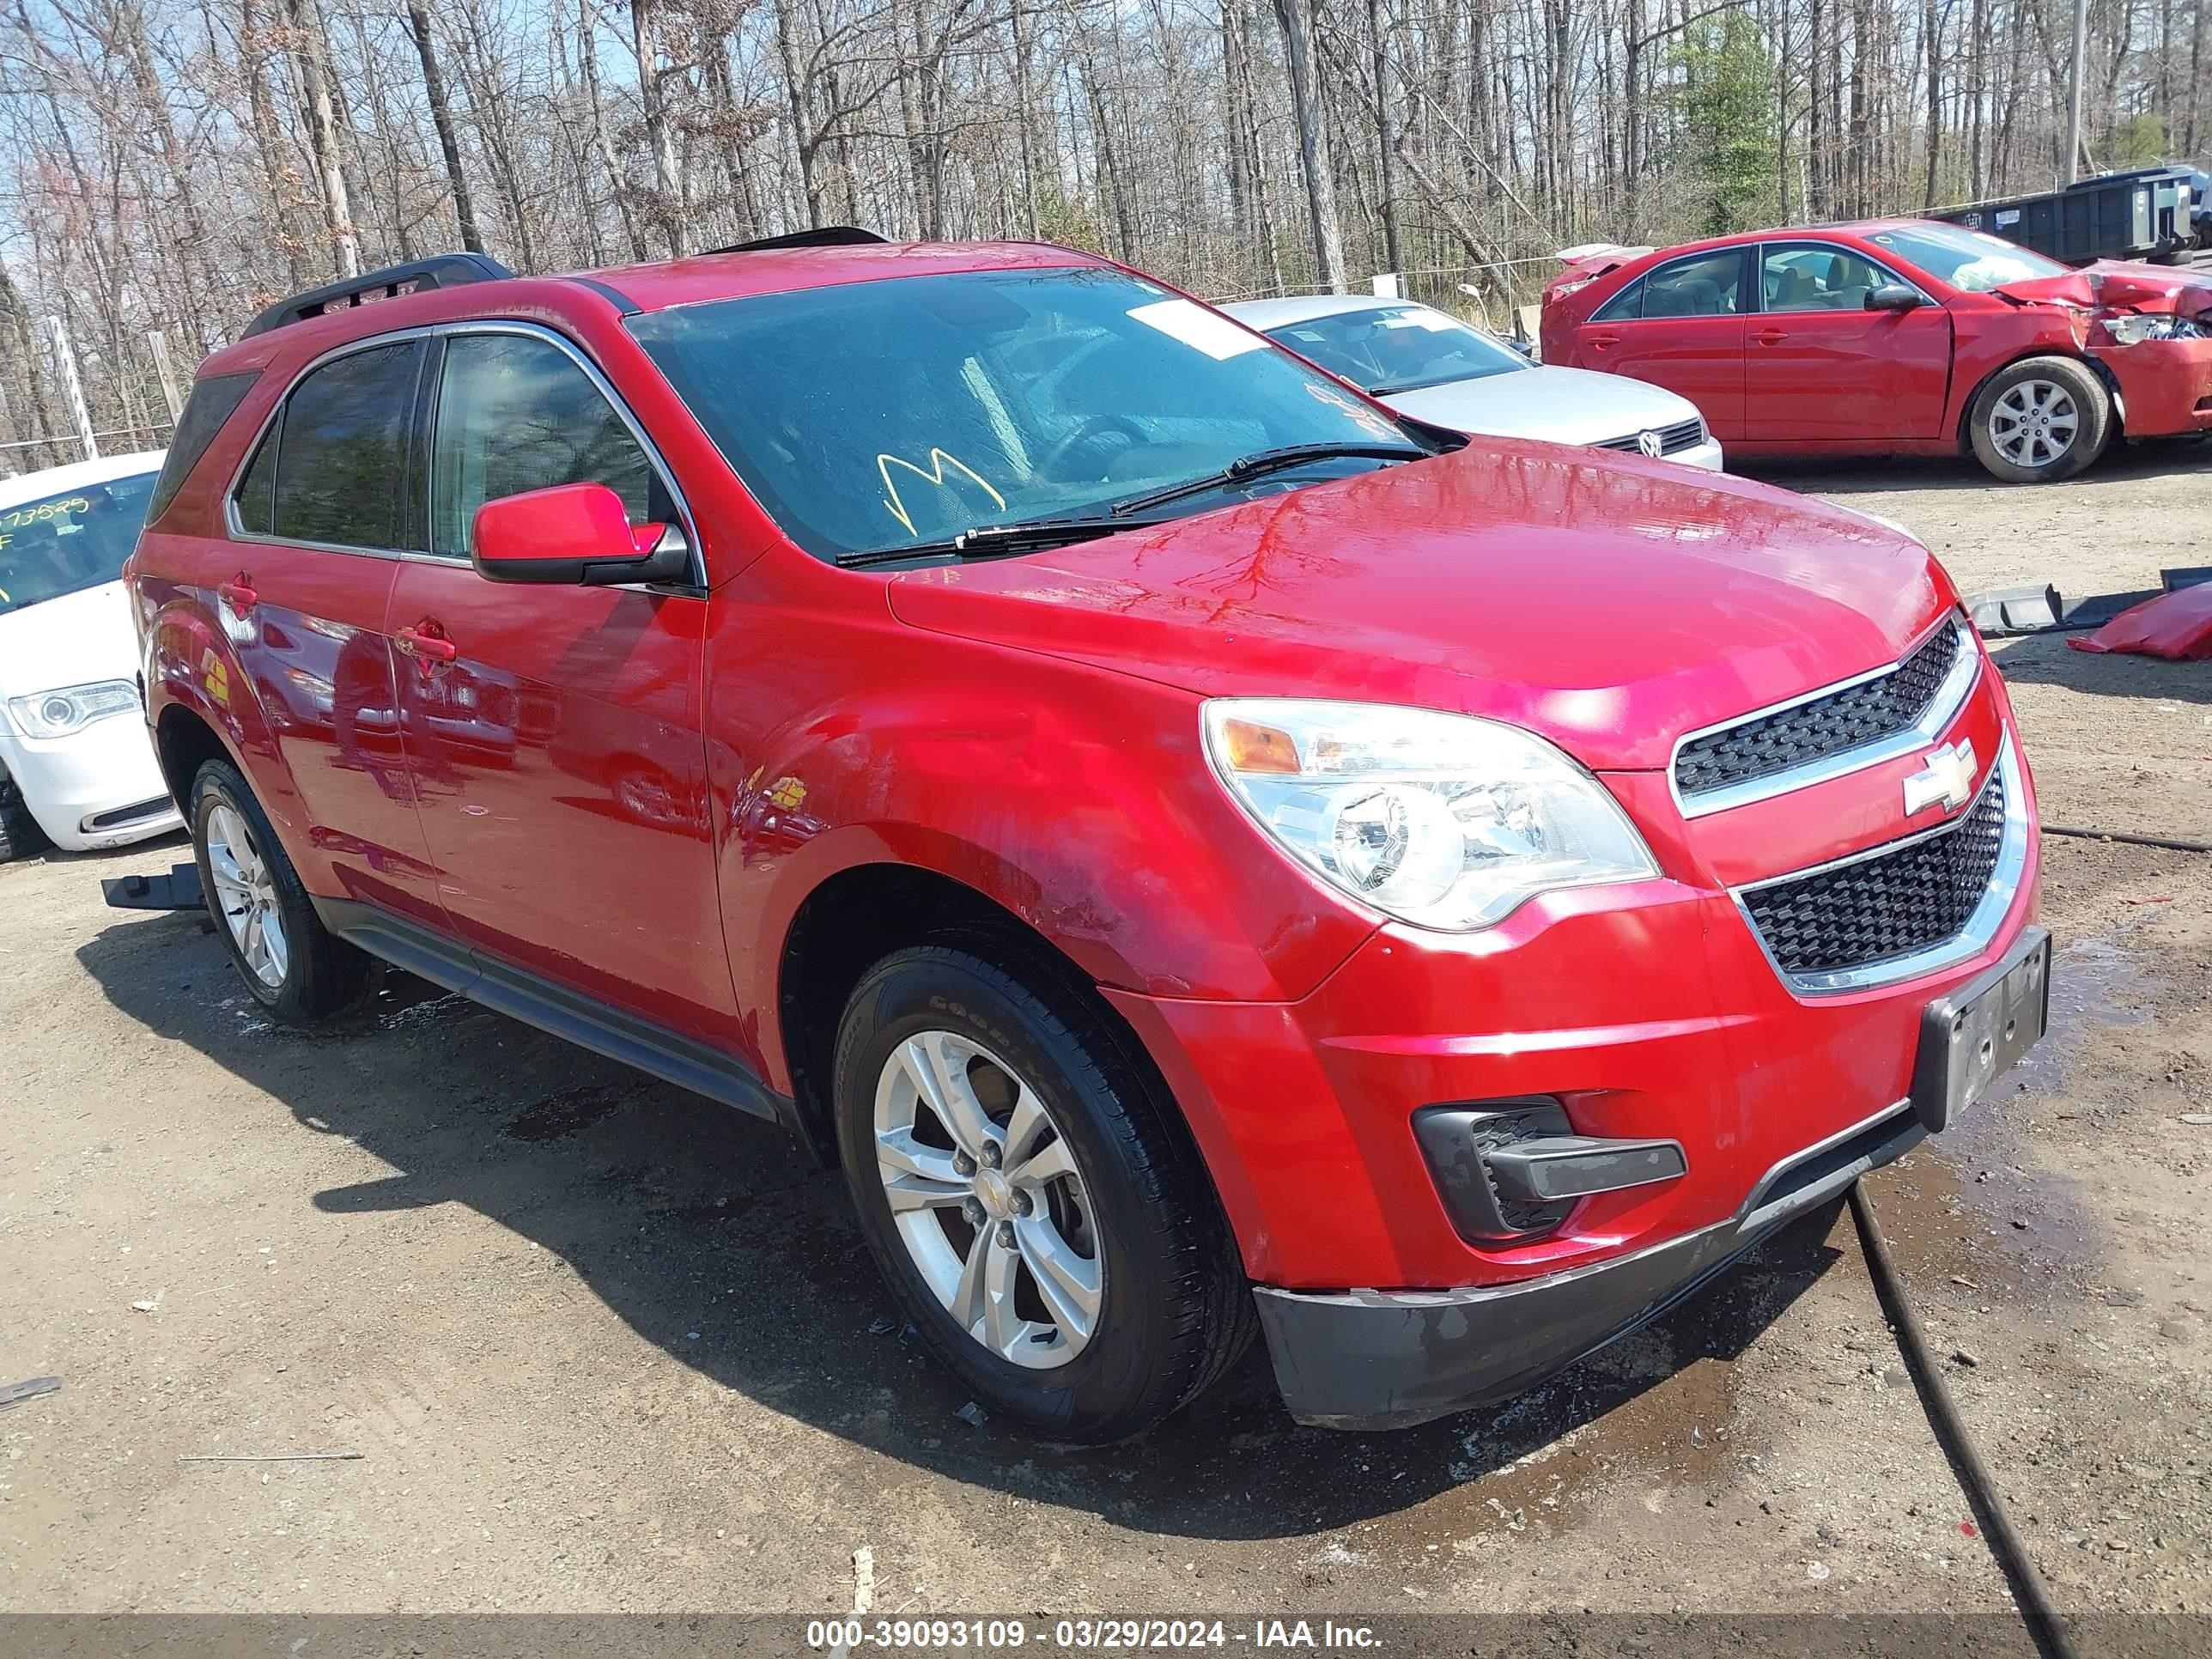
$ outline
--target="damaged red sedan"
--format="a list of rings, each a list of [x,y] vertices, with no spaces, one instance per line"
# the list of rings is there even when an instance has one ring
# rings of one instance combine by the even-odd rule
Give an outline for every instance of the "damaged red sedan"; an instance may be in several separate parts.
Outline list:
[[[1540,338],[1547,363],[1613,372],[1659,384],[1691,398],[1731,454],[1973,454],[1999,479],[2023,483],[2064,479],[2088,466],[2112,441],[2212,432],[2212,274],[2103,261],[2076,270],[1996,237],[1938,222],[1899,220],[1814,228],[1753,232],[1661,250],[1605,248],[1574,251],[1546,293]]]

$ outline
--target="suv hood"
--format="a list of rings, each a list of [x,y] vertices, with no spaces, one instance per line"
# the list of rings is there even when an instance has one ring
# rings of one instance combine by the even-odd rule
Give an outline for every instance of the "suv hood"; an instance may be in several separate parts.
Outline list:
[[[2212,311],[2212,275],[2134,262],[2102,260],[2067,274],[2002,284],[1992,291],[2021,303],[2054,303],[2092,309],[2125,307],[2145,312],[2172,312],[2184,317],[2196,317]]]
[[[0,616],[0,700],[106,679],[131,680],[137,672],[136,644],[125,584],[118,580],[39,602]]]
[[[1544,733],[1593,769],[1663,768],[1678,735],[1891,662],[1956,596],[1924,547],[1872,519],[1747,482],[1528,441],[1484,440],[1457,453],[1331,483],[1292,489],[1154,528],[1019,558],[902,573],[888,585],[894,614],[917,628],[1062,656],[1210,696],[1279,694],[1398,702],[1500,718]]]

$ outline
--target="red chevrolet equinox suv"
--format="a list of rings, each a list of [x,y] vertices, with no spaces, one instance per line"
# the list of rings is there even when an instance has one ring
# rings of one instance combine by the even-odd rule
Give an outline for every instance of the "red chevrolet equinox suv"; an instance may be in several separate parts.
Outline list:
[[[520,279],[479,256],[442,257],[286,300],[202,367],[131,568],[149,718],[222,940],[253,995],[281,1020],[331,1016],[392,964],[790,1130],[845,1176],[866,1243],[913,1323],[983,1402],[1059,1438],[1113,1439],[1175,1410],[1263,1334],[1290,1412],[1347,1428],[1407,1424],[1519,1390],[1655,1316],[1769,1231],[1951,1121],[2044,1030],[2049,939],[2030,923],[2038,861],[2033,793],[2004,689],[1930,554],[1873,519],[1656,460],[1422,428],[1168,286],[1098,258],[1043,245],[904,246],[832,229],[641,268]]]

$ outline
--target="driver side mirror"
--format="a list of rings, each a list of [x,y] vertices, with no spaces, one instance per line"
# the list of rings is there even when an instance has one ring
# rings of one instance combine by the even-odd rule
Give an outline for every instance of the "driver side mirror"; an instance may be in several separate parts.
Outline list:
[[[690,550],[678,526],[655,523],[630,526],[621,497],[603,483],[587,483],[561,485],[494,499],[478,507],[473,520],[471,563],[483,578],[497,582],[593,586],[685,581],[690,573]]]
[[[1923,296],[1916,289],[1904,283],[1887,283],[1869,289],[1862,303],[1866,310],[1899,313],[1908,312],[1925,303]]]

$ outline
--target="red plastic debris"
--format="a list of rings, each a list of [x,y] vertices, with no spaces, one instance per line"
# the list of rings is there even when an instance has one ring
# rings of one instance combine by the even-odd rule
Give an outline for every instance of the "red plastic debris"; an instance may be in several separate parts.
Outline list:
[[[1978,1535],[1974,1524],[1971,1522],[1961,1522],[1960,1525],[1960,1528],[1964,1536],[1973,1537]]]
[[[2071,648],[2091,653],[2135,653],[2177,660],[2212,660],[2212,583],[2199,583],[2157,596],[2122,612],[2088,637],[2069,637],[2066,642]]]

